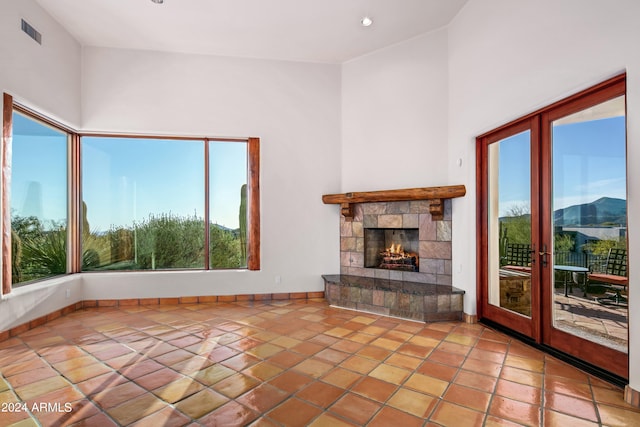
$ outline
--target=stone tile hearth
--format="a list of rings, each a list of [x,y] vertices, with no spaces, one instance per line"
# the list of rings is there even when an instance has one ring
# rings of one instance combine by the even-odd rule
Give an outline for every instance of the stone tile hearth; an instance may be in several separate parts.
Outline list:
[[[432,321],[453,321],[462,319],[463,291],[448,285],[440,285],[343,275],[324,275],[325,285],[325,298],[332,305],[340,307],[401,318],[427,322]]]

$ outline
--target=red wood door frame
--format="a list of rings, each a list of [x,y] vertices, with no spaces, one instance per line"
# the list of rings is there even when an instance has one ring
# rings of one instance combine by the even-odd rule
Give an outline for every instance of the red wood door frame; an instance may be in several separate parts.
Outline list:
[[[531,268],[531,318],[488,303],[488,214],[489,210],[488,169],[488,149],[489,145],[528,129],[531,133],[531,237],[532,247],[538,255],[546,247],[548,252],[553,252],[552,205],[552,154],[551,125],[554,120],[585,109],[626,93],[626,74],[621,74],[583,91],[477,137],[476,142],[477,250],[477,307],[478,319],[488,319],[533,339],[536,343],[543,344],[602,368],[624,378],[628,378],[629,359],[627,354],[568,333],[553,326],[553,302],[554,282],[552,256],[547,267],[543,267],[540,258],[536,256]]]

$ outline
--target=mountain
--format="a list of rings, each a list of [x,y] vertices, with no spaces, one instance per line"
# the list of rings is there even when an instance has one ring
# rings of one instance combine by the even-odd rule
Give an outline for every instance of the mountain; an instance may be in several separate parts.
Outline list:
[[[592,202],[583,204],[570,206],[566,208],[556,210],[554,213],[554,221],[555,225],[562,226],[578,225],[585,226],[589,225],[618,224],[622,226],[627,226],[626,209],[626,200],[615,198],[603,197]]]

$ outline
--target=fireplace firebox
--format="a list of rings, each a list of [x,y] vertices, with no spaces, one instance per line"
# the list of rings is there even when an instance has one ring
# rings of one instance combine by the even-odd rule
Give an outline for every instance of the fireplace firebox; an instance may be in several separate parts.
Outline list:
[[[419,229],[415,228],[364,228],[364,267],[402,271],[419,272]]]

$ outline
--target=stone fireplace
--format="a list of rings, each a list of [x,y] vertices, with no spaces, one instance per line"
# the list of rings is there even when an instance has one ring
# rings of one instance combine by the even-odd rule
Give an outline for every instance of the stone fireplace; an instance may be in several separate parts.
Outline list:
[[[424,197],[414,200],[376,200],[380,192],[371,192],[328,196],[324,203],[339,203],[343,206],[340,222],[340,275],[324,275],[325,282],[325,295],[331,305],[422,321],[459,320],[462,316],[462,300],[464,292],[452,286],[452,242],[451,198]],[[337,196],[344,196],[354,198],[355,203],[344,203],[340,198],[330,199]],[[398,192],[447,188],[452,187],[433,187],[426,189],[394,190]],[[359,195],[375,195],[372,201],[360,200]]]
[[[451,285],[451,202],[447,199],[444,203],[443,220],[434,221],[429,211],[429,201],[421,201],[361,203],[354,206],[354,215],[352,220],[341,217],[340,233],[341,265],[340,273],[348,275],[434,284]],[[375,259],[381,257],[380,253],[392,245],[399,244],[408,252],[417,255],[418,271],[404,271],[400,269],[381,268],[375,265]]]

